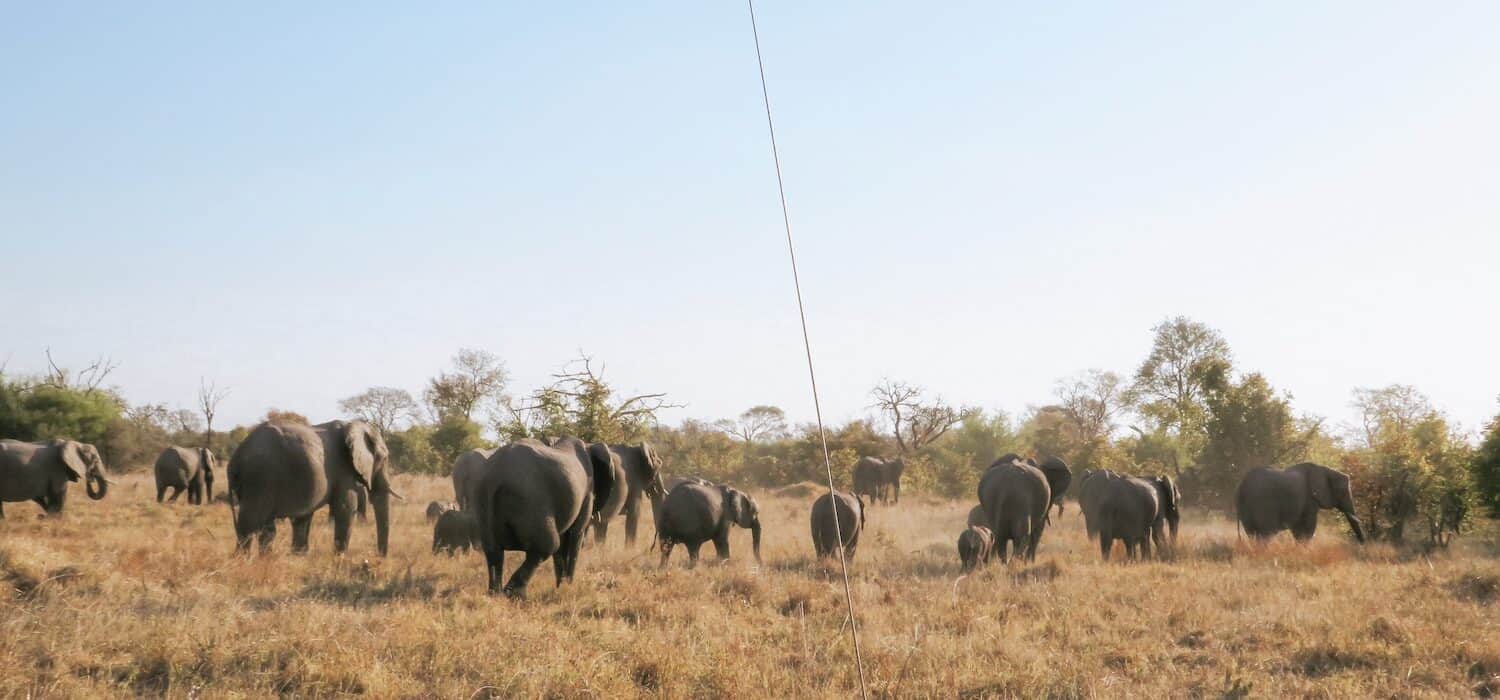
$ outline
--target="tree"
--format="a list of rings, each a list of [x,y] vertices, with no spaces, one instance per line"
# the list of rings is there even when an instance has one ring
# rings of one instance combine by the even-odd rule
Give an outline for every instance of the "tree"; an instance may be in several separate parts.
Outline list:
[[[198,409],[203,415],[205,424],[204,433],[204,446],[212,450],[213,426],[213,421],[217,413],[219,404],[229,395],[229,388],[219,389],[215,382],[207,382],[200,376],[200,387],[198,393]],[[304,417],[303,422],[307,422]]]
[[[681,405],[667,403],[664,392],[617,396],[612,386],[605,381],[603,364],[595,370],[592,357],[583,354],[554,375],[552,384],[533,393],[526,404],[519,406],[504,402],[510,415],[496,418],[496,430],[501,436],[511,440],[529,437],[575,436],[587,442],[623,442],[644,440],[657,421],[657,411]]]
[[[925,398],[923,388],[902,382],[886,379],[872,390],[871,394],[874,400],[870,407],[878,409],[889,420],[899,451],[903,454],[917,450],[935,441],[975,410],[970,408],[957,409],[944,403],[940,397]]]
[[[737,420],[720,420],[715,423],[715,427],[733,439],[741,443],[743,450],[743,468],[750,469],[756,447],[762,440],[779,438],[786,434],[787,426],[783,410],[776,406],[760,405],[748,409],[740,414]]]
[[[63,368],[56,364],[51,355],[50,348],[45,348],[45,354],[48,365],[47,373],[42,383],[53,387],[72,390],[85,395],[91,395],[97,391],[111,372],[118,367],[118,363],[113,362],[107,357],[100,356],[91,364],[76,372]]]
[[[1121,377],[1113,372],[1091,369],[1073,377],[1058,381],[1056,392],[1060,407],[1072,424],[1078,443],[1088,446],[1107,441],[1116,429],[1115,420],[1128,409],[1126,393]]]
[[[435,419],[439,421],[448,416],[458,416],[472,421],[475,410],[485,403],[503,403],[508,376],[502,362],[494,354],[478,349],[460,349],[453,359],[453,371],[441,373],[430,380],[423,396]]]
[[[265,415],[264,421],[270,423],[282,423],[306,425],[310,425],[309,420],[303,415],[293,411],[270,408]]]
[[[1357,449],[1346,462],[1355,476],[1356,497],[1371,538],[1403,542],[1408,524],[1416,520],[1426,525],[1427,542],[1432,546],[1445,547],[1470,519],[1477,492],[1469,478],[1473,454],[1464,436],[1454,429],[1422,393],[1408,385],[1393,385],[1376,389],[1354,389],[1352,402],[1360,418],[1356,431]]]
[[[1481,443],[1471,462],[1470,471],[1476,487],[1478,500],[1487,508],[1491,517],[1500,518],[1500,413],[1489,423]]]
[[[1151,352],[1137,369],[1131,391],[1143,414],[1164,428],[1193,440],[1200,439],[1208,419],[1207,395],[1210,386],[1223,384],[1232,365],[1229,347],[1219,332],[1200,322],[1179,315],[1153,327],[1154,338]]]
[[[368,389],[354,396],[343,399],[339,403],[340,410],[347,415],[366,421],[377,428],[383,434],[389,434],[397,431],[401,422],[414,422],[417,416],[418,406],[411,394],[403,389],[376,386]]]

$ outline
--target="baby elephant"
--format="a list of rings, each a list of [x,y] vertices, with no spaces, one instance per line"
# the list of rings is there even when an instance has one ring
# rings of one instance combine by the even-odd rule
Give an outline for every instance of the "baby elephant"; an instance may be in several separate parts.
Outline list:
[[[445,512],[452,510],[458,510],[457,504],[449,502],[431,501],[426,509],[426,517],[429,522],[434,522]]]
[[[470,549],[482,549],[477,522],[473,514],[455,510],[445,510],[438,516],[434,527],[433,546],[432,550],[434,554],[442,550],[452,557],[459,549],[467,553]]]
[[[666,567],[673,546],[678,543],[685,544],[689,555],[689,569],[696,565],[701,545],[711,540],[721,561],[729,558],[729,530],[732,525],[751,529],[753,551],[756,561],[760,563],[761,523],[756,502],[748,495],[734,488],[687,482],[674,487],[663,500],[661,509],[656,515],[658,535],[661,546],[661,566]]]
[[[959,535],[957,546],[963,573],[969,573],[982,563],[988,563],[993,549],[994,538],[991,530],[987,527],[979,525],[971,525]]]

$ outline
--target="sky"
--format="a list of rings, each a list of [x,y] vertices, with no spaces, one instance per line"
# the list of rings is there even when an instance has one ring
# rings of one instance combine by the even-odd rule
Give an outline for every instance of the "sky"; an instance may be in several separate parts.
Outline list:
[[[105,354],[120,364],[110,378],[131,401],[191,407],[201,377],[231,388],[219,421],[248,424],[274,406],[322,420],[337,416],[337,401],[374,385],[419,389],[461,347],[485,348],[504,359],[517,395],[539,386],[581,351],[593,355],[621,391],[664,391],[678,404],[664,419],[729,417],[754,404],[778,404],[797,422],[813,415],[748,17],[742,2],[584,3],[23,3],[0,8],[0,358],[11,375],[43,371],[46,351],[73,367]],[[1500,3],[1017,3],[761,2],[757,10],[825,416],[835,421],[868,415],[869,390],[884,377],[920,384],[952,403],[1016,412],[1048,402],[1058,379],[1092,367],[1129,374],[1148,353],[1153,324],[1184,314],[1222,331],[1241,370],[1261,372],[1301,410],[1347,423],[1352,388],[1412,383],[1469,430],[1500,411],[1500,276]]]

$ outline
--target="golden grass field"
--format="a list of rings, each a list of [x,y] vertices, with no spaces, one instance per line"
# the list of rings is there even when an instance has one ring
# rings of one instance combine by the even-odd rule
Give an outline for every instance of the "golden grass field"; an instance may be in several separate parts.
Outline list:
[[[806,516],[813,497],[758,494],[765,520],[764,568],[754,567],[747,532],[735,531],[731,562],[687,571],[682,548],[665,571],[643,543],[627,553],[617,526],[607,547],[586,547],[575,582],[554,590],[550,566],[541,567],[525,602],[486,595],[482,555],[433,556],[423,509],[430,500],[452,498],[448,480],[400,475],[390,558],[373,555],[373,524],[358,524],[347,556],[331,554],[331,525],[319,515],[308,556],[287,555],[289,528],[281,527],[275,554],[235,557],[228,506],[156,505],[149,476],[131,475],[99,503],[74,494],[62,519],[41,519],[34,504],[8,504],[0,534],[0,697],[156,696],[193,697],[368,695],[378,697],[848,697],[858,693],[837,565],[813,560]],[[997,565],[961,580],[953,544],[971,504],[909,497],[896,508],[874,508],[851,573],[872,697],[1468,697],[1500,692],[1500,549],[1493,529],[1470,536],[1452,551],[1430,559],[1378,546],[1356,548],[1329,526],[1306,548],[1281,540],[1259,551],[1237,543],[1232,522],[1197,514],[1186,515],[1175,562],[1101,563],[1073,508],[1048,530],[1035,565]]]

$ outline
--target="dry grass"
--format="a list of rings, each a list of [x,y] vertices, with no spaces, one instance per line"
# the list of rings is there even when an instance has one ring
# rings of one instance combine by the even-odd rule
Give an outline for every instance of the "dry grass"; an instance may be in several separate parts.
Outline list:
[[[30,504],[10,504],[0,536],[0,697],[113,695],[230,696],[367,694],[379,697],[592,696],[740,697],[849,696],[856,688],[837,565],[813,561],[805,516],[812,497],[763,496],[766,566],[754,569],[746,532],[734,534],[735,560],[726,565],[657,570],[653,555],[623,551],[621,541],[585,550],[576,583],[555,591],[545,566],[524,603],[485,596],[482,556],[432,556],[426,502],[451,497],[445,480],[402,477],[390,559],[372,557],[373,526],[358,525],[349,556],[332,557],[330,525],[319,516],[309,556],[285,555],[289,532],[283,526],[277,553],[265,558],[233,558],[228,507],[157,506],[147,480],[130,476],[102,503],[73,499],[63,519],[39,519]],[[874,508],[851,574],[871,688],[879,696],[924,697],[1461,697],[1500,692],[1500,571],[1490,535],[1472,538],[1459,552],[1428,560],[1381,547],[1358,549],[1326,533],[1305,548],[1281,541],[1259,551],[1237,543],[1231,523],[1190,515],[1174,562],[1102,565],[1073,509],[1047,533],[1039,560],[960,577],[954,544],[969,505],[913,497],[894,508]]]

